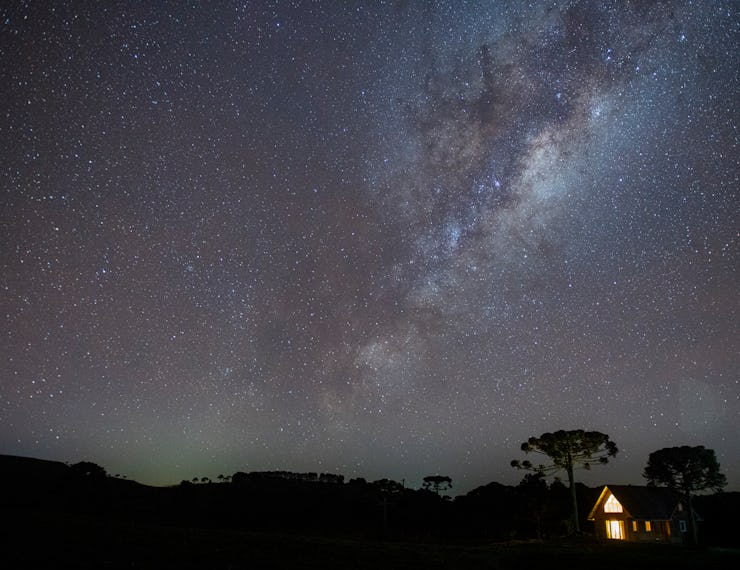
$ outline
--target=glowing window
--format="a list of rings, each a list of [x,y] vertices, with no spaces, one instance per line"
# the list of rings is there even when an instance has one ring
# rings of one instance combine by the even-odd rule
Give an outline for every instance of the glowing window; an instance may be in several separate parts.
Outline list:
[[[649,521],[645,521],[645,531],[647,532],[651,532],[651,522]]]
[[[624,526],[623,521],[615,520],[606,520],[606,530],[607,538],[612,539],[616,539],[620,540],[624,539]]]
[[[611,494],[607,500],[604,505],[604,512],[611,513],[619,513],[623,512],[622,506],[619,502],[614,496],[615,495]]]
[[[637,521],[632,521],[632,530],[635,532],[639,531],[638,530],[638,525]]]

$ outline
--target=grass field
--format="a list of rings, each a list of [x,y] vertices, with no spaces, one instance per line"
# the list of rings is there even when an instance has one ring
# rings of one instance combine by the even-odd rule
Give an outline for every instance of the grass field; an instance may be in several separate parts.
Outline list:
[[[677,546],[616,543],[599,543],[587,540],[568,540],[548,542],[490,543],[483,542],[455,543],[379,541],[246,532],[231,530],[189,529],[152,526],[76,516],[42,515],[20,515],[3,536],[3,568],[69,568],[246,569],[398,569],[402,570],[560,568],[599,570],[606,569],[634,570],[645,569],[740,568],[740,551],[713,549],[691,549]]]

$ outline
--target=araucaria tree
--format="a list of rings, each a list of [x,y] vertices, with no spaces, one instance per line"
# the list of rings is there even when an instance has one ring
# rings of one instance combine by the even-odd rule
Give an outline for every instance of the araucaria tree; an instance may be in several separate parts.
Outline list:
[[[695,544],[697,541],[697,533],[692,502],[692,494],[698,491],[709,490],[720,491],[727,483],[725,475],[720,472],[720,466],[712,449],[707,449],[702,446],[681,446],[661,449],[650,454],[643,475],[647,480],[649,486],[666,486],[679,492],[683,495],[689,509],[689,519],[691,538]]]
[[[532,437],[520,447],[527,454],[533,452],[547,456],[551,461],[547,464],[535,465],[527,460],[522,461],[514,460],[510,463],[512,467],[533,471],[546,476],[563,470],[567,473],[572,502],[572,514],[573,528],[576,533],[580,532],[576,492],[574,481],[574,470],[580,468],[588,470],[593,465],[605,464],[618,453],[617,445],[609,439],[608,435],[595,431],[573,430],[560,430],[553,433],[545,433],[538,437]]]
[[[451,478],[447,476],[433,475],[424,477],[423,482],[423,488],[435,492],[438,496],[442,490],[443,491],[450,489],[452,487]]]

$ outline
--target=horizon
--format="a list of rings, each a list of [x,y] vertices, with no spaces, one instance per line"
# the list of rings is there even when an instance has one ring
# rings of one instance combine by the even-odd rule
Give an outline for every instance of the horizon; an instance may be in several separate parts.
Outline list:
[[[298,470],[277,467],[265,469],[256,469],[216,470],[211,473],[194,474],[168,479],[157,477],[149,479],[131,476],[125,471],[110,470],[107,466],[90,459],[67,460],[4,454],[0,452],[2,456],[62,463],[68,466],[81,462],[88,461],[96,464],[105,469],[109,477],[119,478],[154,487],[174,487],[184,482],[192,482],[194,478],[208,477],[211,483],[219,483],[218,474],[230,477],[236,473],[267,472],[282,471],[296,473],[331,473],[344,476],[344,483],[348,483],[353,478],[363,478],[369,483],[383,479],[388,479],[401,483],[408,489],[421,489],[424,475],[448,475],[444,473],[429,473],[418,477],[418,481],[403,477],[381,476],[366,477],[361,474],[349,475],[343,472],[312,469]],[[591,488],[596,488],[606,485],[622,485],[647,486],[645,479],[640,477],[641,481],[619,479],[598,476],[602,469],[588,470],[580,468],[575,471],[575,483],[585,485]],[[511,468],[515,475],[519,475],[519,479],[509,480],[492,479],[475,483],[463,478],[468,484],[461,488],[456,478],[452,477],[452,487],[442,493],[453,497],[466,494],[477,488],[493,483],[498,483],[509,486],[517,486],[527,472]],[[549,485],[557,479],[567,487],[568,482],[564,472],[560,471],[556,474],[545,476],[544,479]],[[728,479],[728,485],[721,490],[725,492],[740,492],[740,488],[733,487],[732,481]],[[708,494],[714,492],[709,490],[698,491],[697,494]],[[611,459],[609,464],[602,466],[608,469],[614,459]]]
[[[738,93],[740,89],[740,7],[737,2],[603,3],[598,2],[469,4],[440,0],[432,2],[346,3],[221,2],[203,9],[182,4],[20,3],[0,8],[0,74],[5,112],[0,113],[0,315],[4,322],[0,356],[0,447],[7,454],[87,460],[141,481],[166,481],[243,470],[287,469],[419,482],[432,473],[453,477],[453,491],[495,481],[515,485],[524,475],[509,466],[527,438],[564,428],[606,433],[621,451],[611,462],[579,477],[639,484],[649,453],[668,446],[701,445],[714,450],[730,489],[740,489],[740,335],[738,331]]]

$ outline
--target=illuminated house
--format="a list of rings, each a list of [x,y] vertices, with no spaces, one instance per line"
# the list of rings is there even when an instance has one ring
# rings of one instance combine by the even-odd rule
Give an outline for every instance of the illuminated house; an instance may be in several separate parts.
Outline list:
[[[601,538],[643,542],[683,542],[689,531],[689,513],[680,496],[667,488],[639,486],[610,485],[604,487],[598,499],[588,516],[588,520],[594,521],[596,536]]]

